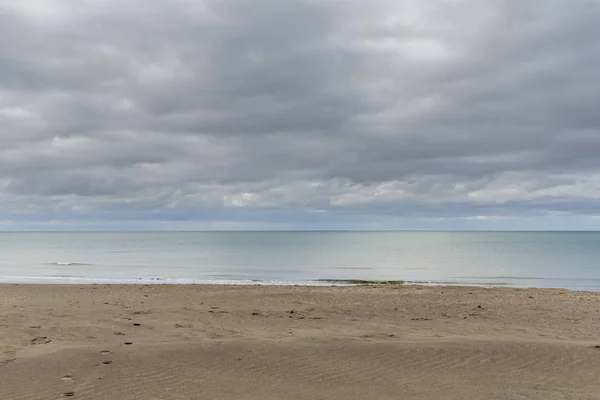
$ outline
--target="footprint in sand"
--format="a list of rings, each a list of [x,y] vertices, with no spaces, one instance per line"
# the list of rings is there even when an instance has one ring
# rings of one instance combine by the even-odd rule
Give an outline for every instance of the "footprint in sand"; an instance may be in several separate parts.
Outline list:
[[[61,378],[65,383],[72,383],[74,380],[73,376],[71,375],[66,375]]]
[[[43,344],[47,344],[51,342],[51,341],[48,337],[44,336],[37,336],[29,341],[31,345]]]
[[[113,353],[109,350],[104,350],[100,351],[100,354],[111,354]]]

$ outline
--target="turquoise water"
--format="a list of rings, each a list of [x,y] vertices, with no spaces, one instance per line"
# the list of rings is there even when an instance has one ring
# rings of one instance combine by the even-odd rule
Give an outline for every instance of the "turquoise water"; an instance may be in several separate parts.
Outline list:
[[[98,232],[0,233],[0,282],[11,283],[243,283],[318,284],[320,279],[376,279],[438,284],[504,285],[519,287],[557,287],[573,289],[600,290],[600,232],[274,232]]]

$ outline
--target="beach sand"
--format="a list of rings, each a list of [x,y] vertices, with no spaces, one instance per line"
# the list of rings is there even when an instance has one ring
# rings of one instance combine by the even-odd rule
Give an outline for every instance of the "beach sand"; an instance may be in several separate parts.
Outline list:
[[[0,285],[0,400],[59,399],[161,399],[166,400],[229,399],[600,399],[600,328],[600,294],[540,289],[393,286],[331,287],[207,286]]]

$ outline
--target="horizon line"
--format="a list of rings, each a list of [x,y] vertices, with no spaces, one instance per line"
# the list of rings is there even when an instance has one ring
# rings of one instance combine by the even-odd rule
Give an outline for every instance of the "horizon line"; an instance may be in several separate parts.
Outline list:
[[[0,230],[0,234],[3,233],[154,233],[167,233],[171,232],[176,233],[202,233],[221,232],[225,233],[246,232],[250,233],[269,232],[404,232],[408,233],[413,232],[480,232],[484,233],[503,232],[524,232],[545,232],[549,233],[554,232],[600,232],[600,230],[582,229],[578,230],[570,229],[552,229],[548,230],[540,229],[440,229],[236,229],[201,229],[197,230],[161,229],[66,229],[45,230],[45,229],[32,230]]]

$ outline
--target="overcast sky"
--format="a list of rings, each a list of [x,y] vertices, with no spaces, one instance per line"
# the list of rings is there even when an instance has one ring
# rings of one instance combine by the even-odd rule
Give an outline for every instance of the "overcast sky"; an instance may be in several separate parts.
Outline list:
[[[0,0],[0,230],[30,229],[600,229],[600,0],[512,0],[343,0],[209,0]]]

